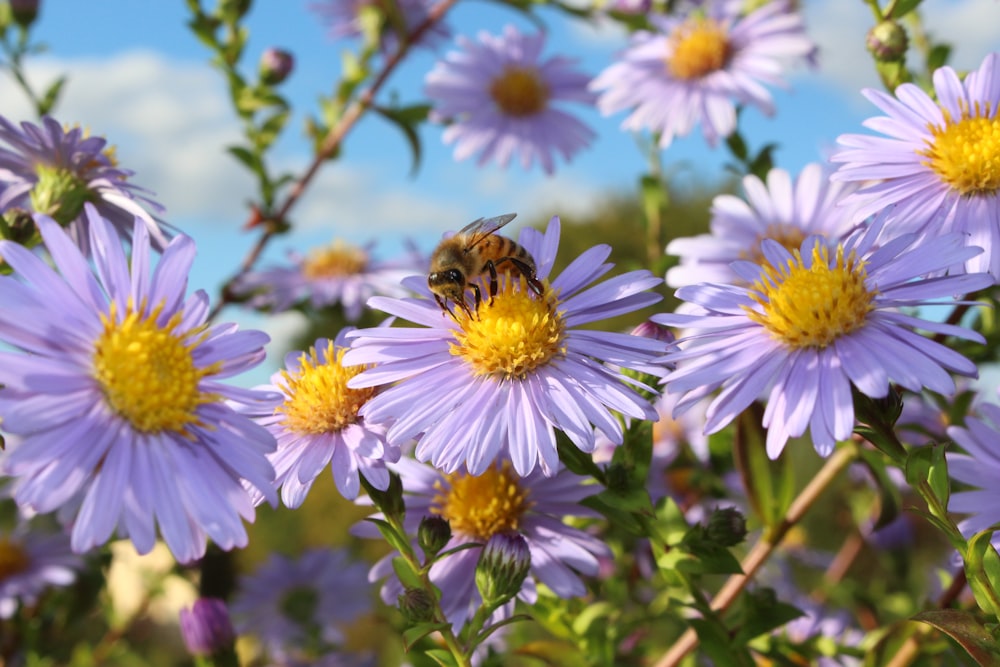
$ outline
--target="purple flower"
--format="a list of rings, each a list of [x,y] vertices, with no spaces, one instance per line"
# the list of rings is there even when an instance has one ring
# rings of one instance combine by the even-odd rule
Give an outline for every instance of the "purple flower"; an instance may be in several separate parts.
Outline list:
[[[110,156],[105,138],[87,135],[79,128],[65,129],[51,117],[43,117],[41,127],[24,121],[19,128],[0,115],[0,213],[16,207],[50,216],[69,228],[71,237],[88,253],[88,218],[83,212],[84,202],[91,202],[103,218],[109,221],[119,235],[130,239],[135,219],[142,221],[152,247],[159,252],[166,246],[174,230],[153,216],[146,207],[157,213],[162,212],[162,207],[147,197],[145,190],[128,182],[133,172],[118,167]]]
[[[885,227],[886,235],[915,232],[933,236],[952,231],[970,235],[970,243],[984,248],[986,253],[970,259],[965,266],[969,272],[989,271],[996,279],[1000,275],[1000,95],[1000,54],[992,53],[962,81],[951,67],[941,67],[932,75],[936,101],[913,83],[901,84],[893,96],[871,89],[862,93],[887,115],[866,120],[864,126],[888,136],[849,134],[837,138],[844,148],[830,158],[842,165],[832,178],[861,184],[861,188],[844,202],[856,205],[855,219],[862,219],[890,205],[895,205],[894,225]]]
[[[171,240],[154,270],[146,225],[136,220],[130,260],[110,224],[88,203],[85,211],[95,263],[94,270],[58,223],[41,215],[35,217],[55,268],[19,245],[0,240],[0,252],[14,273],[0,278],[0,340],[17,350],[0,352],[0,409],[4,430],[21,437],[20,445],[3,460],[0,472],[14,478],[14,499],[23,508],[46,514],[83,497],[72,529],[72,548],[81,552],[106,542],[115,530],[130,537],[140,554],[153,548],[157,527],[176,558],[184,563],[202,556],[208,538],[224,549],[246,546],[247,536],[241,520],[254,518],[253,503],[243,484],[256,488],[274,503],[273,470],[265,455],[275,447],[273,436],[225,402],[252,402],[269,398],[266,394],[228,386],[219,381],[253,367],[264,358],[265,333],[237,330],[236,325],[207,325],[208,298],[201,290],[186,298],[187,277],[195,252],[194,241],[183,235]]]
[[[481,304],[473,317],[458,308],[451,317],[439,307],[423,285],[424,298],[396,299],[373,297],[370,306],[423,326],[362,329],[347,335],[354,340],[343,364],[376,364],[350,380],[347,386],[361,388],[396,383],[364,404],[359,414],[375,423],[395,420],[387,432],[388,443],[402,446],[420,436],[415,456],[451,473],[466,465],[472,475],[483,473],[497,457],[509,456],[519,474],[527,475],[539,464],[548,475],[558,470],[555,430],[562,430],[577,447],[590,453],[596,445],[594,425],[616,444],[622,443],[622,425],[612,410],[632,418],[655,419],[655,412],[649,402],[627,385],[632,382],[618,370],[644,366],[667,347],[664,342],[639,336],[578,328],[585,324],[628,313],[660,301],[659,295],[647,291],[661,282],[647,271],[630,271],[585,290],[587,285],[610,270],[608,246],[592,247],[569,265],[561,275],[548,283],[559,240],[559,219],[553,218],[545,234],[529,229],[522,230],[519,243],[534,257],[545,292],[539,296],[529,289],[524,278],[502,273],[497,296]]]
[[[431,119],[450,123],[442,135],[446,144],[455,144],[454,158],[460,162],[479,152],[478,164],[482,165],[492,160],[504,168],[516,154],[525,170],[537,159],[546,173],[554,171],[553,155],[558,152],[566,161],[591,142],[595,134],[579,120],[554,105],[560,101],[592,103],[594,97],[587,90],[588,77],[575,69],[569,59],[557,57],[540,60],[545,34],[524,35],[509,24],[498,37],[481,31],[476,42],[463,37],[457,38],[460,50],[450,52],[426,77],[425,91],[432,103]]]
[[[409,533],[414,535],[423,516],[441,516],[449,521],[453,535],[444,551],[471,543],[480,545],[450,554],[437,561],[430,569],[431,580],[442,592],[442,609],[447,619],[457,628],[461,628],[481,601],[476,585],[476,568],[484,545],[497,533],[516,531],[526,540],[530,556],[530,574],[517,597],[532,605],[537,597],[535,581],[543,583],[561,598],[579,597],[586,593],[586,587],[578,575],[593,576],[598,573],[599,559],[610,557],[610,548],[596,537],[564,523],[566,517],[597,517],[595,512],[579,504],[580,500],[599,491],[588,480],[564,469],[550,478],[537,470],[524,477],[517,476],[508,460],[492,464],[480,475],[474,476],[465,471],[447,474],[407,457],[389,467],[400,474],[406,503],[406,526]],[[403,589],[393,574],[390,555],[374,566],[369,576],[372,581],[389,577],[381,591],[382,599],[392,605]],[[355,534],[367,537],[379,537],[372,523],[362,522],[353,528]]]
[[[34,605],[45,590],[54,586],[67,586],[75,580],[77,571],[82,567],[81,559],[71,552],[68,538],[61,533],[49,534],[29,530],[26,523],[9,532],[0,531],[0,619],[9,619],[14,615],[20,604]]]
[[[301,505],[315,480],[328,464],[339,492],[347,499],[354,499],[360,491],[359,473],[376,488],[385,490],[390,478],[384,462],[399,460],[399,449],[385,443],[385,426],[367,423],[357,412],[376,392],[372,388],[352,389],[347,386],[348,380],[363,370],[361,366],[346,368],[341,363],[346,350],[344,330],[335,341],[320,338],[308,352],[291,351],[285,358],[285,368],[272,376],[271,385],[261,388],[277,396],[275,400],[257,404],[249,414],[277,439],[277,450],[268,456],[276,471],[276,485],[282,488],[281,497],[286,506],[293,508]]]
[[[1000,519],[1000,488],[996,483],[1000,470],[1000,447],[996,446],[1000,438],[1000,405],[984,403],[978,406],[979,417],[966,417],[964,427],[956,426],[948,427],[948,435],[963,449],[964,453],[947,452],[948,468],[951,477],[974,488],[955,492],[950,495],[949,511],[970,514],[959,526],[966,537],[995,526]]]
[[[684,394],[675,413],[721,388],[707,410],[706,433],[719,431],[760,396],[767,396],[763,424],[768,428],[767,455],[776,459],[789,437],[799,437],[809,428],[814,447],[823,456],[830,454],[836,442],[847,438],[855,427],[851,385],[869,397],[885,397],[891,381],[915,392],[924,387],[949,396],[956,388],[950,372],[975,377],[976,365],[953,350],[914,332],[919,329],[982,342],[982,336],[965,328],[921,319],[901,311],[986,287],[991,281],[987,274],[930,277],[969,258],[980,249],[967,247],[961,235],[945,235],[928,244],[918,244],[915,235],[906,235],[873,250],[883,219],[879,219],[863,234],[857,234],[833,250],[819,237],[806,238],[799,251],[791,252],[774,240],[761,243],[765,263],[738,262],[732,266],[749,286],[706,284],[680,288],[676,296],[692,303],[695,313],[653,316],[659,323],[690,328],[692,332],[664,360],[677,366],[664,380],[668,392]]]
[[[215,653],[232,647],[235,640],[235,634],[225,601],[215,598],[198,598],[190,608],[182,608],[179,615],[179,624],[183,640],[190,654],[194,656],[209,656]]]
[[[399,8],[400,14],[397,19],[401,20],[402,26],[394,23],[394,19],[385,15],[385,2],[381,0],[325,0],[309,4],[309,9],[316,13],[329,27],[329,35],[335,39],[363,37],[364,31],[363,11],[381,16],[384,23],[381,27],[381,48],[387,52],[397,51],[399,44],[399,32],[401,28],[409,35],[429,17],[429,10],[434,3],[429,0],[395,0],[394,4]],[[449,37],[449,31],[441,22],[435,22],[430,29],[419,37],[416,43],[432,49]]]
[[[785,85],[780,73],[784,61],[811,57],[816,47],[805,33],[801,16],[784,2],[768,2],[743,16],[744,0],[716,0],[670,16],[653,14],[648,17],[658,31],[636,33],[620,61],[606,68],[591,84],[591,89],[602,92],[596,105],[604,115],[631,109],[621,128],[631,131],[650,130],[659,135],[659,145],[666,149],[676,136],[686,136],[700,121],[705,139],[712,146],[736,130],[736,105],[753,105],[770,115],[774,112],[773,99],[763,85]]]

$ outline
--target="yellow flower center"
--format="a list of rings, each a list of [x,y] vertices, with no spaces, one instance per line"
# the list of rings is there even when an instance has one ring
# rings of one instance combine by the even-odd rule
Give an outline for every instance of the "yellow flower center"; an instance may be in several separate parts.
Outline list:
[[[341,241],[336,241],[331,246],[314,250],[306,257],[302,267],[303,274],[306,278],[315,279],[353,275],[360,273],[364,270],[368,262],[368,256],[363,250],[349,245]]]
[[[93,373],[109,405],[138,431],[148,433],[170,430],[194,437],[186,429],[189,424],[204,425],[195,411],[201,405],[222,400],[218,395],[204,393],[199,388],[200,379],[220,371],[221,361],[199,369],[194,362],[191,350],[205,338],[202,327],[182,333],[175,331],[183,319],[180,312],[161,325],[158,321],[163,305],[157,306],[147,317],[138,313],[131,302],[126,306],[125,316],[118,322],[116,303],[112,302],[109,314],[101,317],[105,328],[94,345]]]
[[[500,75],[492,81],[489,90],[493,99],[504,114],[517,117],[533,115],[543,110],[546,106],[549,95],[548,87],[541,79],[536,69],[513,66],[507,66]]]
[[[794,252],[800,248],[807,235],[802,228],[794,225],[781,223],[772,223],[759,236],[753,246],[740,254],[741,258],[761,265],[766,262],[761,246],[763,239],[770,239],[777,242],[790,252]]]
[[[557,356],[565,353],[565,326],[561,313],[557,311],[558,301],[552,291],[546,287],[544,294],[536,298],[528,291],[525,279],[519,275],[516,281],[512,279],[502,280],[497,294],[491,303],[488,299],[482,303],[472,318],[460,310],[455,313],[460,329],[456,334],[456,342],[451,345],[451,353],[464,358],[478,376],[490,375],[508,379],[522,379]]]
[[[1000,191],[1000,117],[992,116],[989,103],[982,107],[977,101],[975,113],[963,112],[961,120],[954,121],[945,110],[945,123],[943,127],[930,126],[929,130],[934,138],[927,148],[917,152],[929,159],[925,163],[950,187],[962,195],[992,195]]]
[[[465,473],[453,473],[445,476],[446,484],[438,482],[434,485],[438,492],[434,497],[431,512],[449,521],[453,532],[469,536],[478,541],[485,542],[496,533],[518,529],[521,516],[532,507],[528,491],[519,485],[520,478],[514,473],[509,462],[504,461],[499,467],[491,467],[480,476],[472,476]]]
[[[813,347],[822,349],[838,337],[848,334],[864,325],[868,314],[873,308],[874,293],[864,285],[866,274],[864,262],[857,260],[853,253],[845,259],[842,246],[838,248],[836,263],[830,267],[828,248],[818,242],[812,251],[812,266],[807,267],[798,250],[784,268],[764,265],[766,277],[755,284],[751,295],[763,308],[763,313],[747,309],[750,319],[764,326],[776,339],[793,348]]]
[[[341,362],[347,348],[336,350],[332,342],[328,342],[326,352],[326,362],[321,364],[317,350],[313,346],[299,357],[300,370],[295,374],[281,371],[287,385],[285,391],[287,398],[275,411],[285,414],[283,424],[296,433],[317,435],[337,431],[356,422],[359,409],[376,393],[374,388],[351,389],[346,385],[350,379],[370,366],[363,365],[344,367]]]
[[[30,559],[20,542],[9,537],[0,537],[0,583],[18,574],[27,570],[30,565]]]
[[[700,16],[689,20],[676,28],[669,38],[671,53],[666,62],[667,71],[675,78],[685,80],[699,79],[713,72],[724,68],[729,58],[731,49],[726,30],[715,21]]]

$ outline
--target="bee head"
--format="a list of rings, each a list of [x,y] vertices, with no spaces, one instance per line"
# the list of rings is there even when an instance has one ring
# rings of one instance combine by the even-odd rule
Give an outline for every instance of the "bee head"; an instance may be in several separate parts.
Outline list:
[[[464,292],[466,284],[466,280],[464,275],[459,269],[453,268],[447,270],[432,272],[428,275],[428,285],[432,292],[450,298],[460,297]]]

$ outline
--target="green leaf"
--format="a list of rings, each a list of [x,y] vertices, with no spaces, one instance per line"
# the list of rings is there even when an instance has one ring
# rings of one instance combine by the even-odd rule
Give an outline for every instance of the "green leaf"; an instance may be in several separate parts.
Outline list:
[[[933,46],[929,51],[926,58],[926,68],[929,73],[947,64],[951,55],[952,48],[950,44],[941,43]]]
[[[744,647],[734,646],[726,628],[720,622],[701,619],[692,619],[690,622],[700,641],[700,649],[717,667],[754,667],[754,661],[749,651]]]
[[[951,609],[925,611],[912,616],[913,620],[929,624],[948,635],[967,651],[970,656],[982,667],[1000,667],[1000,645],[995,637],[969,612]]]
[[[760,406],[754,403],[738,417],[734,442],[735,463],[744,484],[752,508],[767,528],[774,527],[781,520],[791,503],[795,493],[794,476],[788,455],[773,461],[767,457],[765,442],[765,431],[761,425],[762,417]]]
[[[369,517],[364,519],[375,524],[384,538],[389,544],[393,548],[401,553],[406,553],[410,551],[410,545],[405,535],[400,535],[387,521],[376,518]]]
[[[434,632],[448,629],[450,627],[448,623],[429,622],[418,624],[409,628],[403,632],[403,640],[404,646],[408,652],[417,641]],[[441,651],[450,658],[451,654],[447,651]],[[428,655],[434,651],[426,651]],[[454,662],[449,663],[440,663],[443,664],[454,664]]]
[[[965,566],[969,585],[973,592],[980,607],[996,616],[1000,617],[1000,610],[995,602],[997,593],[1000,589],[1000,557],[991,542],[994,532],[992,528],[977,533],[969,540],[964,554]],[[981,575],[985,575],[985,580]]]
[[[637,489],[632,492],[622,493],[607,491],[581,499],[581,504],[596,510],[604,515],[616,526],[636,535],[647,535],[646,527],[649,521],[643,521],[640,512],[652,517],[653,511],[648,494],[644,489]]]
[[[419,575],[405,558],[400,557],[392,558],[392,567],[404,588],[423,588],[424,584],[421,580]]]
[[[226,150],[249,169],[257,174],[262,166],[257,154],[245,147],[241,146],[228,146]]]
[[[66,81],[66,77],[61,76],[46,90],[38,104],[38,109],[39,115],[47,115],[55,105]]]
[[[289,110],[284,109],[273,114],[261,123],[255,137],[258,145],[262,149],[267,149],[279,135],[285,126],[290,115]]]
[[[897,19],[901,18],[918,7],[922,0],[898,0],[892,7],[891,11],[886,15],[885,19]]]
[[[770,589],[764,589],[770,594],[764,594],[759,590],[743,596],[739,619],[739,628],[733,640],[735,644],[742,645],[747,643],[754,638],[774,630],[805,614],[799,608],[776,599]]]
[[[923,482],[927,482],[934,495],[943,507],[947,508],[950,497],[950,483],[945,456],[946,445],[928,445],[911,449],[907,457],[904,469],[907,482],[914,486],[918,486]]]
[[[416,130],[417,126],[426,119],[430,109],[430,105],[422,104],[403,107],[392,107],[372,106],[373,110],[401,130],[409,145],[411,152],[411,168],[410,177],[415,176],[419,169],[421,158],[421,146],[419,136]]]
[[[560,432],[557,436],[557,448],[560,461],[570,470],[578,475],[589,476],[605,484],[605,472],[593,460],[592,456],[588,453],[583,452],[572,443],[569,438]]]

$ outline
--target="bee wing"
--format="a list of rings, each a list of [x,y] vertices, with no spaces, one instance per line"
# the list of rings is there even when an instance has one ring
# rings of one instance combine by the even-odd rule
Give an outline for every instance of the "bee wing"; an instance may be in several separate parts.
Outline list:
[[[470,238],[465,248],[471,248],[475,246],[486,238],[495,233],[515,218],[517,213],[510,213],[490,218],[480,218],[474,221],[459,231],[459,235],[466,235]]]

